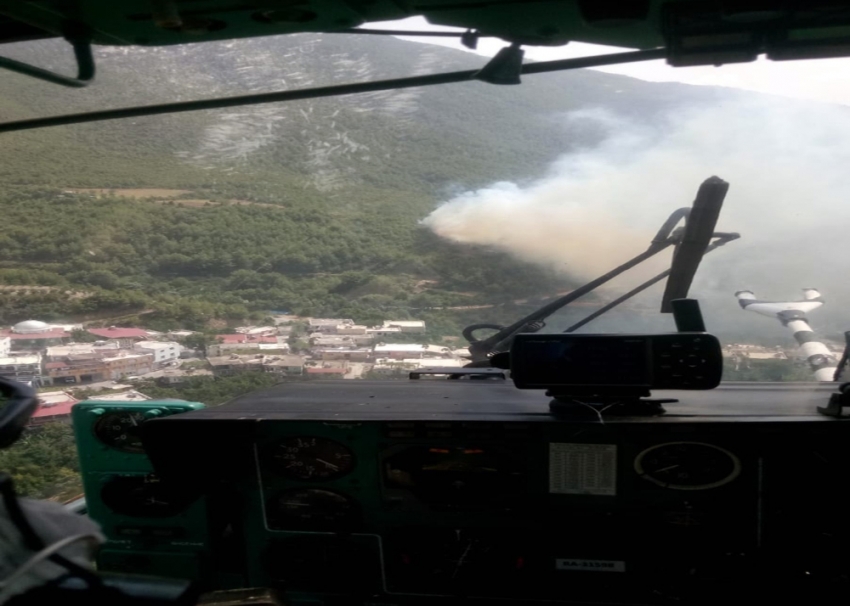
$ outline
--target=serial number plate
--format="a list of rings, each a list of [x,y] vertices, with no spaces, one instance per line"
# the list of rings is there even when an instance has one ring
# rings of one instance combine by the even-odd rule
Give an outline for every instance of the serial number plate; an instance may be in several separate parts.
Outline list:
[[[578,559],[556,559],[556,570],[586,571],[615,572],[625,572],[625,561],[598,560]]]

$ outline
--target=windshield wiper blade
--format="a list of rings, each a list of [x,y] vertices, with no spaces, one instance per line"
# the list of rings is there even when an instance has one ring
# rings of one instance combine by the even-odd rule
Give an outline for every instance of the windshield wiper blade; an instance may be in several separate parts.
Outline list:
[[[488,366],[492,354],[509,350],[515,334],[526,331],[528,326],[535,323],[541,324],[545,318],[629,269],[639,264],[672,245],[677,245],[678,251],[670,270],[655,278],[643,287],[651,285],[676,271],[677,282],[669,292],[679,293],[683,284],[689,287],[700,259],[707,250],[729,184],[717,177],[711,177],[702,183],[692,207],[681,208],[673,212],[658,231],[647,250],[609,272],[544,306],[491,336],[481,340],[474,339],[472,332],[479,328],[496,328],[495,325],[478,324],[468,327],[463,334],[470,342],[469,346],[472,362],[469,366]],[[738,238],[739,234],[716,234],[720,239],[712,249]],[[613,305],[606,306],[608,310],[640,291],[639,290],[621,298]],[[685,229],[675,227],[683,218],[686,222]],[[693,257],[696,251],[700,251],[695,264]],[[684,294],[671,298],[684,298],[687,294],[686,288]],[[589,321],[602,314],[596,313]],[[677,266],[676,258],[682,256]]]

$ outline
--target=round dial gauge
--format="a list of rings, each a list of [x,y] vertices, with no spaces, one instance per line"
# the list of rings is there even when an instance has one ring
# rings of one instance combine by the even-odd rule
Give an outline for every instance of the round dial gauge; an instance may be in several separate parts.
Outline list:
[[[272,459],[279,473],[288,478],[300,480],[328,480],[340,477],[348,473],[353,469],[355,460],[352,451],[340,443],[325,438],[304,436],[295,436],[285,438],[276,444],[271,454]]]
[[[665,488],[680,490],[699,490],[715,488],[728,483],[737,478],[741,471],[741,461],[732,453],[721,447],[706,443],[682,441],[659,444],[646,449],[635,458],[634,468],[638,475],[647,480]]]
[[[357,505],[353,500],[337,492],[324,489],[310,488],[297,488],[283,491],[273,498],[268,505],[268,515],[270,526],[288,528],[294,527],[301,528],[317,528],[338,527],[348,525],[357,518]]]
[[[186,504],[185,499],[173,489],[162,483],[156,475],[152,474],[134,476],[115,476],[106,482],[101,491],[101,498],[104,504],[116,513],[136,517],[172,517],[184,509]]]
[[[146,419],[143,411],[131,411],[106,412],[98,418],[93,427],[94,434],[102,443],[124,452],[137,453],[144,453],[139,429]]]

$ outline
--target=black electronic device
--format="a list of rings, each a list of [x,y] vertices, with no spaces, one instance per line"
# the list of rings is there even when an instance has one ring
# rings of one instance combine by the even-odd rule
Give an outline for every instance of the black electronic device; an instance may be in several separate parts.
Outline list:
[[[601,394],[610,388],[671,389],[694,390],[712,389],[720,383],[723,362],[720,344],[715,336],[705,333],[637,334],[630,335],[614,334],[604,335],[559,333],[561,334],[519,334],[514,340],[510,356],[511,378],[519,389],[547,389],[569,394],[573,388],[584,393],[595,390]]]

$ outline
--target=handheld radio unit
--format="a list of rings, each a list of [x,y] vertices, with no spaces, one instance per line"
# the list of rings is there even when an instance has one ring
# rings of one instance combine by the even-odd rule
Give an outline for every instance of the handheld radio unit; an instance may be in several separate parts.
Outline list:
[[[618,335],[614,334],[520,334],[515,337],[510,354],[511,377],[518,389],[548,389],[561,391],[617,388],[697,390],[713,389],[719,384],[722,374],[722,355],[720,343],[713,335],[700,332],[687,333]]]

